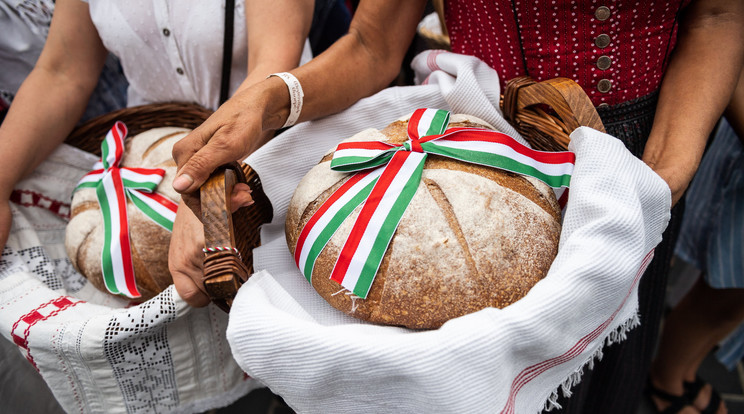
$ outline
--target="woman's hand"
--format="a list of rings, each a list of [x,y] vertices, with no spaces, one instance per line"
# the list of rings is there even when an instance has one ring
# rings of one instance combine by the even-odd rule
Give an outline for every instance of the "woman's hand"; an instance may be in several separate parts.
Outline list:
[[[270,128],[264,128],[262,87],[252,87],[237,93],[217,110],[202,124],[173,146],[173,157],[178,167],[178,174],[173,183],[173,188],[180,193],[187,194],[198,190],[216,168],[223,165],[244,159],[270,139],[274,130]],[[289,97],[286,87],[281,80],[274,78],[285,90],[287,102]]]
[[[192,211],[182,202],[179,206],[174,224],[169,248],[168,263],[175,287],[180,296],[190,305],[196,307],[206,306],[210,301],[204,289],[202,280],[203,270],[203,252],[204,238],[203,225]]]
[[[360,99],[371,95],[388,86],[400,72],[400,66],[426,6],[426,0],[407,1],[378,0],[361,2],[355,13],[347,35],[341,38],[325,51],[306,64],[290,71],[302,85],[304,99],[298,122],[316,119],[344,110]],[[173,183],[174,189],[183,195],[194,192],[218,166],[242,159],[268,141],[269,131],[281,128],[290,114],[290,97],[286,84],[278,77],[271,77],[239,91],[216,111],[208,120],[174,147],[174,157],[180,170]],[[277,72],[273,67],[269,69],[255,67],[255,73]],[[250,45],[249,50],[257,50]]]
[[[685,162],[680,160],[675,162],[672,160],[667,160],[667,164],[655,163],[652,161],[644,160],[667,184],[670,189],[673,207],[681,199],[690,183],[699,165],[700,160],[695,152],[691,152],[687,155],[693,155],[693,157],[684,157],[690,159]]]
[[[210,301],[204,287],[203,274],[203,266],[204,254],[202,250],[204,246],[204,236],[203,225],[191,209],[182,201],[179,206],[173,228],[169,250],[168,264],[177,293],[190,305],[196,307],[206,306]],[[233,212],[239,208],[253,204],[250,188],[246,184],[240,183],[235,185],[231,197],[231,204],[233,208]]]
[[[173,154],[179,169],[179,174],[173,183],[174,189],[184,195],[196,191],[216,168],[222,165],[242,160],[269,140],[273,135],[273,130],[281,127],[289,112],[289,94],[281,79],[265,79],[269,74],[291,70],[298,66],[313,17],[314,3],[308,0],[282,0],[273,2],[257,1],[245,1],[246,31],[249,57],[247,70],[248,76],[243,81],[235,94],[201,125],[174,147]],[[265,116],[268,110],[273,116]]]

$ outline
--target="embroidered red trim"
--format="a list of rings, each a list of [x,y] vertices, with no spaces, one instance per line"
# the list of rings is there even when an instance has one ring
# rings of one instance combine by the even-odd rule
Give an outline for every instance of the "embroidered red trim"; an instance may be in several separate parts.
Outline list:
[[[25,207],[36,207],[46,209],[58,216],[68,221],[70,217],[70,209],[71,205],[57,200],[52,199],[41,194],[30,190],[13,190],[10,197],[10,201]]]

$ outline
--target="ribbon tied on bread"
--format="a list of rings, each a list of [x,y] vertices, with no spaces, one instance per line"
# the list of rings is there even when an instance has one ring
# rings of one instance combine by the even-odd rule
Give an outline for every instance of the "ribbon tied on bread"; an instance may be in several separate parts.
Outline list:
[[[104,225],[104,241],[101,264],[106,288],[113,294],[120,294],[132,298],[140,297],[136,284],[128,229],[127,210],[127,197],[140,210],[155,223],[172,232],[177,206],[175,202],[154,192],[165,175],[164,169],[120,167],[124,152],[127,129],[124,123],[117,121],[107,134],[101,145],[103,158],[94,165],[94,169],[81,179],[75,190],[82,188],[92,188],[96,190],[96,194],[102,213]]]
[[[329,277],[358,297],[366,298],[384,255],[403,214],[418,188],[427,154],[434,154],[469,163],[484,165],[534,177],[559,190],[568,187],[576,156],[571,152],[546,152],[532,150],[505,134],[482,128],[447,128],[450,115],[448,111],[423,108],[415,111],[409,121],[407,130],[408,140],[401,145],[378,141],[345,142],[338,145],[331,160],[331,169],[342,172],[355,172],[354,176],[337,189],[322,205],[305,225],[300,233],[295,251],[295,262],[310,282],[315,261],[327,243],[346,218],[360,205],[364,203]]]

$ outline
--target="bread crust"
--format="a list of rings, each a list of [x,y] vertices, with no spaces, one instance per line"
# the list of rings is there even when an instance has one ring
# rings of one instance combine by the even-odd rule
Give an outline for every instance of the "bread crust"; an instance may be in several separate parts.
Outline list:
[[[127,199],[127,213],[132,259],[137,286],[143,301],[152,298],[172,283],[172,278],[169,272],[167,259],[171,232],[155,223]],[[104,292],[108,292],[104,282],[101,267],[101,258],[104,235],[103,219],[95,189],[83,188],[74,193],[71,206],[71,217],[66,229],[65,249],[75,269],[86,277],[95,287]],[[152,129],[125,140],[125,151],[120,167],[163,168],[166,173],[156,192],[176,202],[180,201],[180,196],[172,188],[171,184],[176,171],[176,166],[171,154],[174,143],[184,137],[190,129],[166,127]]]
[[[437,328],[447,320],[489,307],[503,308],[523,297],[547,272],[556,254],[560,235],[560,210],[552,190],[539,181],[493,168],[470,164],[430,154],[425,164],[422,180],[393,237],[367,298],[358,298],[328,277],[361,207],[357,208],[337,231],[316,260],[311,282],[320,295],[334,307],[362,320],[419,329]],[[330,155],[327,155],[301,182],[290,204],[286,224],[287,241],[293,255],[300,231],[314,213],[351,175],[330,171]],[[407,121],[398,120],[379,132],[386,141],[400,144],[406,140]],[[450,127],[489,127],[480,123],[466,121],[450,123]],[[365,131],[350,140],[359,140],[366,136],[381,138],[373,131]]]

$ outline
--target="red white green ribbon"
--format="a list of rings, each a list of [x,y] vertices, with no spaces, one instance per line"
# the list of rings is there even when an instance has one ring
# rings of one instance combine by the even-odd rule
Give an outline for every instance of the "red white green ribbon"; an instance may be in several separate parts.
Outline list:
[[[575,158],[573,152],[546,152],[532,150],[505,134],[481,128],[451,128],[445,131],[449,120],[449,112],[435,109],[417,109],[408,122],[408,141],[400,145],[374,141],[351,142],[339,144],[331,162],[331,168],[336,171],[359,172],[341,186],[320,208],[302,229],[295,250],[295,262],[310,282],[315,261],[324,247],[343,222],[359,205],[364,204],[342,249],[330,277],[361,298],[366,298],[383,257],[401,218],[418,188],[427,154],[435,154],[466,162],[488,166],[538,178],[555,189],[568,188]]]
[[[104,224],[104,244],[102,252],[102,268],[105,285],[109,292],[133,298],[141,296],[136,287],[128,229],[127,208],[127,198],[148,217],[167,230],[172,231],[177,206],[175,202],[154,192],[166,173],[163,169],[131,168],[119,166],[124,154],[124,144],[127,134],[127,129],[124,123],[117,121],[102,143],[102,159],[94,165],[94,170],[85,175],[78,184],[75,190],[82,188],[94,188],[101,208]]]

